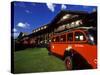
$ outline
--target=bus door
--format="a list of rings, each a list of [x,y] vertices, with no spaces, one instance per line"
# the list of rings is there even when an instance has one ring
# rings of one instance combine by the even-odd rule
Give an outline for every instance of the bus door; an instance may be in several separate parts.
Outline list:
[[[74,42],[73,38],[74,40],[73,33],[74,32],[68,32],[67,34],[67,38],[66,51],[67,51],[73,48],[73,40]]]

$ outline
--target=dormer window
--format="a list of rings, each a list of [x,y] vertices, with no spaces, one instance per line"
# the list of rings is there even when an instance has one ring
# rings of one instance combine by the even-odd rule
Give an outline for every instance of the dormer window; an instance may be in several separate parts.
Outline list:
[[[77,20],[76,23],[76,25],[81,25],[82,24],[82,20]]]
[[[38,31],[37,29],[36,32]]]
[[[41,27],[41,29],[42,31],[43,27]]]
[[[48,28],[46,27],[48,26],[44,26],[44,29]]]
[[[71,14],[67,14],[65,15],[60,19],[61,20],[56,23],[59,23],[61,21],[65,20],[65,19],[69,19],[71,16]]]
[[[71,15],[70,14],[66,14],[65,17],[64,15],[62,19],[65,19],[70,18]]]

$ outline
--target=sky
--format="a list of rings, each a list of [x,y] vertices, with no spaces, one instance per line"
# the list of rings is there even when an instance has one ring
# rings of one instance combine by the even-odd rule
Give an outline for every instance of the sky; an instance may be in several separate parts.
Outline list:
[[[13,24],[14,28],[12,29],[13,35],[14,33],[14,38],[15,38],[20,34],[18,33],[23,32],[32,33],[32,29],[33,30],[46,24],[50,23],[57,14],[58,13],[62,10],[66,10],[77,11],[85,11],[89,13],[90,13],[96,10],[97,8],[96,6],[92,6],[76,5],[61,4],[47,3],[42,3],[26,2],[21,2],[17,1],[19,2],[14,2],[14,11],[13,9],[14,16],[13,14],[14,18],[14,26]]]

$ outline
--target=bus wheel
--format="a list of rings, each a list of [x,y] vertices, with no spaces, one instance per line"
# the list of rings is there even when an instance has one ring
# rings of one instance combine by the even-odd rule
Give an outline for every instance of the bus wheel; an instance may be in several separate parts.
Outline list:
[[[73,69],[72,58],[69,56],[68,55],[65,59],[65,66],[67,70],[72,70]]]

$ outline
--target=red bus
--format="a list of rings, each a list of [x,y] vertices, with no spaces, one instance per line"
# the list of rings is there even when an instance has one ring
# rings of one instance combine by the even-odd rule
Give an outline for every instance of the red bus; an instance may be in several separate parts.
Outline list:
[[[49,54],[51,54],[59,56],[64,59],[65,65],[67,69],[67,70],[82,69],[93,69],[97,68],[97,29],[93,27],[78,27],[80,28],[69,29],[69,30],[57,33],[56,33],[50,38],[52,39],[50,43],[49,42],[49,46],[48,48]]]

